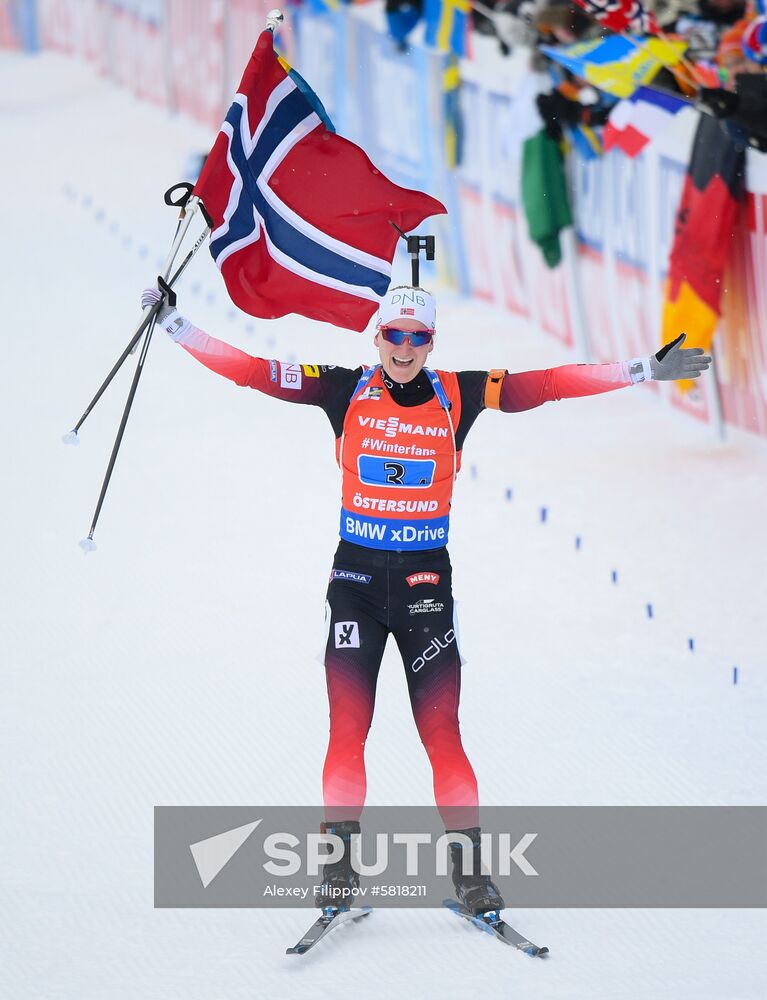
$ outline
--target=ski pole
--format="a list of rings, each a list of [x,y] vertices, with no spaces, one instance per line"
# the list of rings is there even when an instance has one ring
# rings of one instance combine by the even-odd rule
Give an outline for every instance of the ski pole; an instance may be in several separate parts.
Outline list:
[[[96,546],[93,536],[121,444],[128,418],[142,372],[155,326],[157,312],[162,305],[162,299],[150,309],[151,316],[147,318],[146,334],[117,434],[102,485],[88,536],[79,543],[81,548],[86,552],[95,550]],[[210,226],[206,226],[199,237],[166,285],[167,289],[171,289],[209,235]],[[134,337],[134,342],[138,341],[139,334]]]
[[[174,274],[167,281],[168,288],[172,288],[174,284],[178,279],[186,268],[193,257],[203,244],[209,235],[211,230],[211,226],[207,225],[206,226]]]
[[[200,205],[199,198],[190,196],[191,186],[185,183],[176,185],[166,192],[164,197],[166,204],[180,207],[180,214],[171,248],[163,266],[162,277],[167,280],[190,225]],[[79,444],[78,431],[126,359],[134,350],[144,332],[159,310],[159,303],[145,309],[142,319],[127,346],[120,356],[73,428],[66,434],[61,437],[65,444]],[[173,192],[183,187],[186,194],[178,201],[171,200]],[[207,226],[205,233],[210,232]]]
[[[152,306],[147,308],[140,324],[130,341],[72,430],[62,436],[63,443],[75,445],[79,443],[78,433],[80,428],[126,359],[134,350],[136,345],[148,326],[154,319],[163,303],[161,300]]]
[[[153,316],[150,324],[147,329],[126,403],[99,496],[88,536],[79,543],[84,552],[94,551],[96,547],[93,536],[117,457],[129,415],[143,369],[155,326],[155,317]]]

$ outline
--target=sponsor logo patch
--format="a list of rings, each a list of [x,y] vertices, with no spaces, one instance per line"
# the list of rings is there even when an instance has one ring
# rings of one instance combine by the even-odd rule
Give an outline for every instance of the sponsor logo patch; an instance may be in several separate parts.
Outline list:
[[[400,315],[404,315],[415,316],[415,308],[400,308]]]
[[[407,582],[411,588],[412,587],[419,584],[429,584],[438,585],[440,578],[440,574],[429,572],[419,572],[406,577]]]
[[[269,360],[270,374],[270,381],[276,383],[278,378],[278,366],[276,360]]]
[[[396,416],[391,416],[386,420],[370,416],[358,415],[359,426],[367,428],[371,431],[383,431],[386,438],[395,438],[399,433],[414,436],[447,438],[450,430],[446,427],[417,424],[402,421]]]
[[[354,541],[358,538],[368,539],[373,547],[391,547],[391,543],[398,543],[409,548],[435,548],[446,543],[449,519],[447,515],[427,521],[419,521],[412,523],[393,519],[384,520],[361,515],[351,514],[344,510],[341,519],[341,537],[348,541]]]
[[[444,603],[438,601],[432,598],[420,600],[408,606],[410,616],[421,614],[438,613],[443,612],[445,607]]]
[[[401,291],[393,293],[390,300],[392,305],[398,304],[402,307],[408,302],[420,305],[425,305],[426,301],[423,295],[413,291]]]
[[[332,365],[323,365],[321,366],[320,367],[320,371],[324,373],[335,369],[338,366]]]
[[[339,649],[346,648],[360,648],[358,622],[336,622],[334,625],[335,648]]]
[[[381,397],[383,392],[383,388],[379,386],[368,386],[361,394],[358,398],[361,400],[371,399],[369,400],[379,400]]]
[[[437,638],[433,639],[421,655],[416,658],[411,665],[412,672],[418,672],[429,661],[433,659],[439,654],[441,650],[447,649],[451,643],[455,641],[455,633],[453,629],[449,629],[441,639]]]
[[[339,569],[332,569],[330,577],[331,580],[341,580],[350,581],[358,583],[368,584],[372,581],[372,576],[357,572]]]
[[[320,367],[315,365],[302,364],[301,368],[305,376],[314,378],[318,378],[320,375]]]
[[[302,386],[302,367],[298,364],[283,364],[280,365],[281,378],[280,383],[281,387],[296,390],[300,390]]]

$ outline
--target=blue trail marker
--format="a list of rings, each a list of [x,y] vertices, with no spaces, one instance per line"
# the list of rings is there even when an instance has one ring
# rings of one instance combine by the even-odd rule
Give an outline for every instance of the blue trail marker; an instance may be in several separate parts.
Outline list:
[[[694,651],[694,639],[689,637],[688,642],[688,647],[690,651]]]
[[[547,509],[545,506],[540,508],[540,517],[541,523],[545,523],[547,519]]]
[[[513,496],[513,491],[511,488],[507,488],[506,491],[506,499],[507,501],[511,501]]]
[[[653,607],[651,603],[647,603],[646,607],[647,611],[647,614],[648,618],[652,619],[653,617]]]
[[[611,573],[611,580],[613,584],[617,584],[618,575],[617,570],[613,569]]]
[[[580,550],[581,546],[581,538],[580,536],[576,536],[575,541],[575,546],[576,550]]]
[[[732,670],[732,681],[734,685],[737,685],[738,681],[738,667],[734,666]]]

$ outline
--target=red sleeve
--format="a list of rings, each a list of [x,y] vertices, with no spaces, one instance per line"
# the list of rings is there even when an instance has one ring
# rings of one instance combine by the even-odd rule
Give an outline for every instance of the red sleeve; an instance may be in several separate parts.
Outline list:
[[[598,394],[631,385],[632,381],[626,361],[609,364],[593,365],[589,364],[567,365],[544,370],[505,374],[501,388],[499,409],[505,412],[518,412],[536,407],[548,401]]]
[[[255,357],[209,335],[189,323],[174,339],[193,357],[208,368],[241,386],[253,388],[274,397],[291,402],[322,405],[326,394],[326,380],[322,377],[327,368],[315,365],[282,362]]]

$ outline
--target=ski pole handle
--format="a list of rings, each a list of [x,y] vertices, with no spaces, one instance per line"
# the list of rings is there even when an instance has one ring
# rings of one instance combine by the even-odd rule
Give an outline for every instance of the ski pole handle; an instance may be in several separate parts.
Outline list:
[[[171,207],[177,207],[184,210],[192,194],[193,186],[190,182],[180,182],[170,187],[164,194],[163,199],[165,204]],[[174,200],[173,196],[176,191],[182,192]]]

